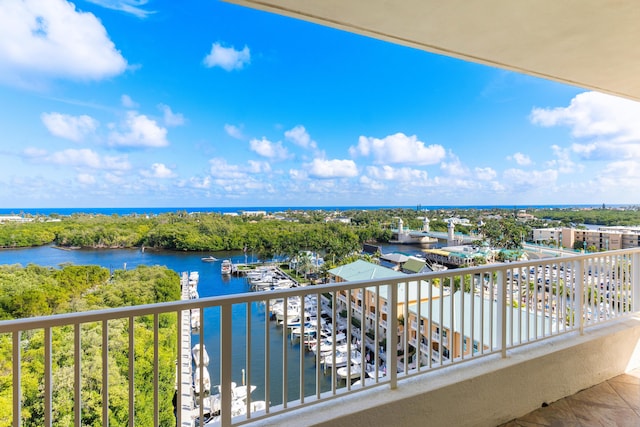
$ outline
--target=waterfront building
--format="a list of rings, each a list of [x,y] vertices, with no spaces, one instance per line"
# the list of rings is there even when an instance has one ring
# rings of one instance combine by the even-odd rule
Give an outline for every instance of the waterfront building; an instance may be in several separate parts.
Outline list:
[[[345,310],[351,309],[351,315],[366,319],[362,328],[364,331],[375,329],[376,316],[379,316],[380,333],[383,337],[387,330],[389,307],[389,291],[387,285],[378,287],[367,287],[355,291],[339,291],[337,297],[340,309]],[[393,278],[406,277],[407,275],[386,267],[364,261],[359,260],[352,263],[338,267],[329,271],[333,282],[337,283],[386,278]],[[397,292],[404,297],[398,299],[397,308],[397,313],[405,313],[405,305],[415,304],[428,301],[430,295],[432,300],[438,299],[441,294],[439,287],[433,287],[430,294],[428,282],[421,280],[419,281],[409,281],[405,284],[399,285]],[[403,330],[399,327],[397,336],[401,337]],[[398,339],[401,349],[402,341]],[[418,284],[421,288],[418,293]]]
[[[424,366],[430,363],[426,357],[430,354],[439,361],[440,357],[446,361],[489,350],[499,341],[499,331],[491,326],[496,324],[499,310],[497,301],[477,293],[457,291],[453,294],[445,294],[440,300],[424,301],[420,303],[420,312],[417,304],[409,304],[409,317],[406,323],[413,354],[417,354],[419,347],[421,356],[420,364]],[[522,342],[522,338],[541,337],[550,335],[552,331],[563,328],[563,324],[515,304],[508,307],[509,312],[507,316],[511,319],[506,328],[507,340],[512,346]],[[492,321],[483,321],[484,318],[492,318]]]
[[[412,256],[409,256],[407,260],[402,264],[400,269],[403,273],[410,274],[414,274],[431,271],[433,270],[427,265],[426,260]]]
[[[553,228],[541,228],[533,230],[533,242],[541,244],[546,244],[550,243],[567,248],[581,249],[586,250],[591,247],[599,251],[622,249],[628,249],[640,247],[640,230],[636,227],[599,227],[596,229],[580,229],[564,227],[555,227]]]
[[[537,228],[532,230],[532,242],[539,244],[545,244],[555,242],[554,244],[558,244],[562,239],[562,227],[548,227],[546,228]]]

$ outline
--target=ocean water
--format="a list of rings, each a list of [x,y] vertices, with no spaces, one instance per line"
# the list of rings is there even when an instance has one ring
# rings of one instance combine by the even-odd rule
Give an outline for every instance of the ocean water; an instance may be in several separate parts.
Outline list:
[[[540,205],[424,205],[402,206],[258,206],[236,207],[194,207],[190,206],[178,207],[88,207],[58,208],[0,208],[0,215],[44,215],[48,216],[53,214],[67,216],[76,213],[111,215],[116,214],[121,216],[126,215],[154,215],[171,212],[184,211],[191,213],[196,212],[232,213],[244,211],[265,211],[269,213],[282,212],[289,210],[313,210],[336,211],[359,210],[372,210],[392,208],[398,208],[424,210],[455,209],[491,209],[495,208],[504,209],[574,208],[601,207],[599,204],[553,205],[545,205]],[[625,205],[607,205],[611,207],[621,207]]]

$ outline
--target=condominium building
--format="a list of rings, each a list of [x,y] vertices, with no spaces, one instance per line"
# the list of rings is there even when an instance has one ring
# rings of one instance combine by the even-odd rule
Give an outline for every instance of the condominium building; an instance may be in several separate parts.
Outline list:
[[[559,244],[566,248],[570,248],[583,249],[594,248],[598,251],[614,250],[619,249],[628,249],[640,247],[640,228],[636,227],[599,227],[596,229],[580,229],[564,227],[556,227],[552,228],[541,228],[532,230],[532,240],[536,243],[548,243]]]

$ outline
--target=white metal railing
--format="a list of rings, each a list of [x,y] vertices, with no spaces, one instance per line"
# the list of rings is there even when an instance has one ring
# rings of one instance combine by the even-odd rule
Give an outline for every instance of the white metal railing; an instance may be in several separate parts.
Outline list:
[[[102,425],[109,425],[114,403],[109,397],[109,373],[114,345],[109,334],[110,322],[123,321],[129,324],[129,349],[134,348],[142,319],[154,336],[154,346],[147,351],[151,366],[149,377],[141,380],[153,383],[153,396],[140,397],[135,377],[144,356],[129,350],[127,360],[118,360],[129,373],[129,426],[139,425],[134,413],[141,401],[152,402],[156,413],[172,409],[172,404],[161,396],[159,348],[168,344],[159,340],[164,324],[161,315],[173,319],[178,344],[187,334],[207,346],[212,361],[208,366],[177,363],[185,356],[185,349],[174,343],[178,379],[190,369],[209,372],[212,386],[210,397],[202,393],[192,402],[178,395],[176,420],[180,426],[194,425],[195,419],[210,419],[209,424],[239,425],[374,386],[399,387],[398,379],[495,353],[505,356],[509,349],[573,331],[581,332],[590,326],[631,314],[640,307],[640,250],[622,250],[609,252],[451,270],[386,279],[311,286],[106,310],[0,322],[0,338],[11,344],[12,425],[23,425],[24,395],[34,396],[29,387],[37,387],[43,414],[42,425],[51,426],[58,410],[54,396],[58,349],[52,347],[51,334],[62,328],[70,328],[73,353],[70,364],[74,379],[72,423],[80,427],[85,416],[99,417]],[[90,332],[99,334],[102,383],[96,386],[102,399],[100,414],[85,414],[83,403],[93,391],[83,378],[88,358],[89,325],[101,325]],[[23,383],[21,374],[22,356],[35,350],[34,335],[43,333],[43,370],[40,384]],[[299,313],[316,313],[309,323],[301,322],[300,339],[294,340],[288,312],[299,305]],[[374,297],[375,314],[372,324],[364,321],[374,311],[351,300],[353,296]],[[198,313],[201,323],[195,335],[187,324],[191,313]],[[238,384],[257,386],[253,393],[247,389],[246,397],[238,397]],[[274,320],[282,300],[281,323]],[[347,337],[343,344],[338,337],[340,330]]]

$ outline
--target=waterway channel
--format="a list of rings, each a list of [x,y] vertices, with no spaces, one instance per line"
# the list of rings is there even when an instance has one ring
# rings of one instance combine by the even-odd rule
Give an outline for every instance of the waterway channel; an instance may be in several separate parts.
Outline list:
[[[64,250],[49,246],[32,248],[0,250],[0,264],[36,264],[44,266],[57,267],[65,264],[84,265],[99,265],[111,270],[134,268],[139,265],[162,265],[179,273],[195,271],[199,273],[199,297],[206,297],[251,292],[248,281],[243,277],[223,276],[220,272],[221,259],[231,259],[234,263],[257,262],[257,256],[240,252],[221,252],[211,253],[220,261],[204,263],[201,258],[210,254],[184,252],[158,251],[134,249]],[[291,342],[282,332],[282,327],[270,320],[263,304],[255,303],[250,305],[251,314],[250,333],[252,350],[250,372],[244,371],[246,354],[246,325],[247,305],[234,306],[232,322],[233,326],[233,357],[232,380],[240,386],[250,373],[249,382],[257,388],[252,396],[253,400],[269,400],[273,406],[283,402],[283,353],[286,352],[288,369],[286,375],[287,401],[299,399],[301,345],[297,342]],[[219,311],[216,307],[204,310],[204,342],[211,360],[209,367],[211,382],[214,386],[220,382],[219,362]],[[331,389],[330,376],[320,375],[320,382],[316,385],[315,360],[313,352],[303,351],[303,372],[305,396],[315,395],[317,386],[323,391]],[[417,253],[421,250],[417,247],[387,245],[382,248],[384,253],[396,252]],[[269,345],[269,396],[265,396],[265,347]],[[265,340],[265,321],[269,323],[269,340]],[[199,342],[199,334],[193,333],[192,344]]]

